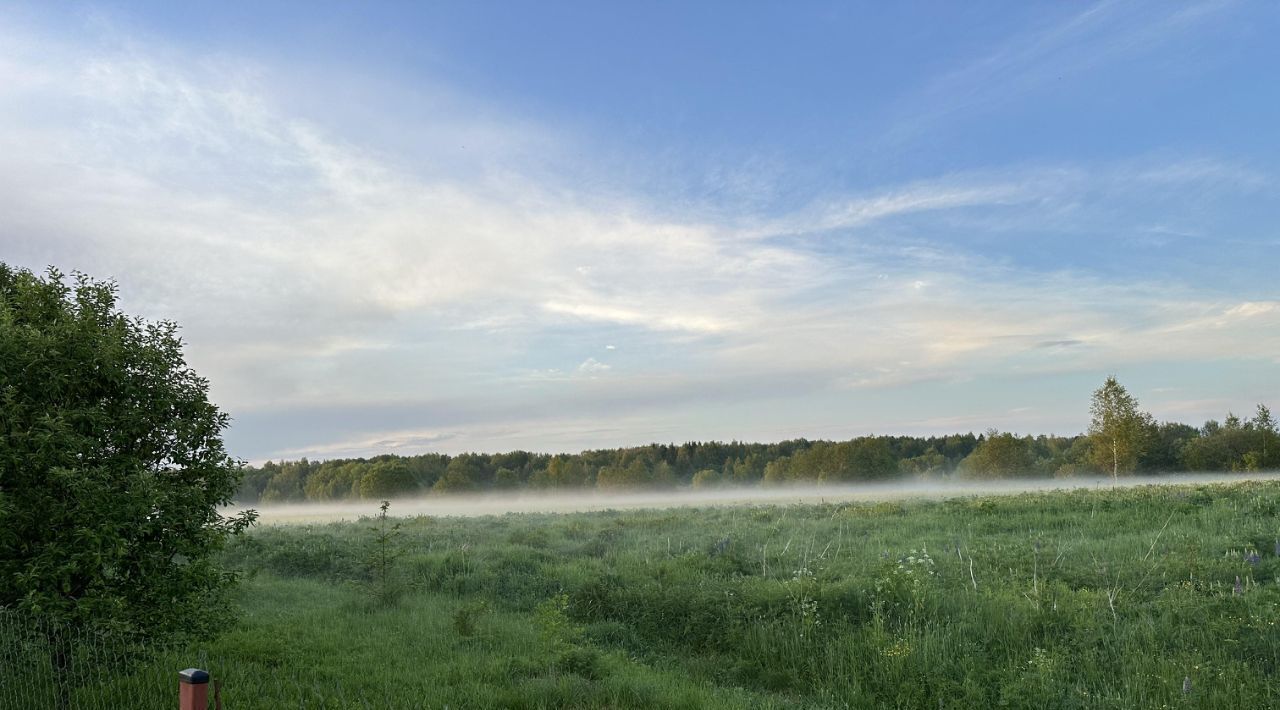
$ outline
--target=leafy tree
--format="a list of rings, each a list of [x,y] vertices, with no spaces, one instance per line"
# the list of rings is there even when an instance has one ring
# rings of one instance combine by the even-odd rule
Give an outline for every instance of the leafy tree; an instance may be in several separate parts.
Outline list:
[[[970,433],[963,435],[956,434],[946,437],[940,452],[955,466],[975,449],[979,443],[978,437]]]
[[[842,445],[848,449],[848,466],[856,480],[877,480],[891,477],[896,474],[898,466],[896,460],[883,437],[860,437]]]
[[[278,464],[268,461],[259,468],[248,466],[243,469],[243,475],[238,489],[233,498],[237,501],[246,503],[259,501],[273,476],[280,471]]]
[[[765,467],[762,481],[766,484],[779,484],[794,480],[791,464],[791,456],[783,456],[769,462]]]
[[[587,481],[588,473],[585,466],[579,457],[560,455],[551,459],[542,475],[538,477],[540,483],[545,486],[552,487],[571,487],[582,486]]]
[[[739,485],[757,482],[762,476],[765,463],[759,454],[753,453],[744,458],[734,460],[732,471],[726,471],[728,479]]]
[[[675,473],[672,467],[664,460],[651,467],[647,465],[642,457],[635,457],[626,467],[614,466],[603,466],[597,473],[595,485],[599,488],[638,488],[667,487],[675,484]]]
[[[1019,438],[1009,432],[1001,433],[993,429],[988,431],[985,439],[978,446],[961,464],[961,469],[966,475],[976,478],[1002,478],[1032,475],[1035,464],[1033,455],[1027,440]]]
[[[650,470],[649,481],[650,485],[657,487],[671,487],[676,485],[676,476],[675,471],[672,466],[665,461],[660,461]]]
[[[1280,434],[1277,429],[1277,424],[1268,407],[1262,404],[1258,404],[1255,416],[1251,423],[1257,439],[1256,453],[1254,470],[1275,468],[1280,460]]]
[[[1092,445],[1089,435],[1075,437],[1063,453],[1061,459],[1052,473],[1056,477],[1069,477],[1086,474],[1096,473],[1097,469],[1089,462],[1092,451]]]
[[[279,469],[268,481],[261,497],[264,502],[292,502],[303,501],[306,497],[304,487],[311,469],[310,462],[304,458],[296,462],[284,462],[280,464]]]
[[[1182,456],[1187,469],[1200,471],[1220,470],[1225,471],[1258,470],[1276,467],[1277,449],[1280,444],[1277,440],[1276,426],[1267,407],[1260,405],[1256,416],[1249,421],[1229,413],[1222,423],[1212,420],[1206,422],[1198,437],[1187,445]]]
[[[705,488],[720,485],[724,482],[724,477],[722,472],[714,469],[705,469],[695,473],[690,481],[693,488]]]
[[[510,468],[503,467],[496,469],[495,476],[495,487],[501,489],[513,489],[519,487],[523,482],[521,474],[517,471]]]
[[[368,499],[388,498],[415,493],[418,489],[416,480],[410,468],[401,460],[385,460],[371,465],[359,480],[359,494],[361,498]]]
[[[1147,447],[1153,425],[1151,416],[1138,408],[1138,402],[1113,376],[1109,376],[1101,387],[1093,393],[1091,408],[1092,419],[1089,431],[1091,448],[1090,455],[1092,462],[1104,471],[1110,471],[1114,481],[1122,471],[1127,473],[1135,470],[1139,458]]]
[[[1187,443],[1181,455],[1182,466],[1185,470],[1196,471],[1228,470],[1233,456],[1227,445],[1227,439],[1231,438],[1230,433],[1224,434],[1218,421],[1209,419],[1199,431],[1199,436]]]
[[[369,466],[358,462],[337,460],[325,462],[307,478],[303,486],[306,500],[311,501],[339,500],[349,498],[359,493],[358,489],[362,478]]]
[[[939,473],[945,471],[947,464],[947,459],[936,448],[931,446],[928,450],[916,456],[905,458],[899,460],[899,471],[904,475],[925,475]]]
[[[482,487],[485,481],[485,472],[479,456],[473,455],[462,455],[454,458],[450,461],[441,477],[434,483],[433,490],[437,492],[463,492],[476,490]]]
[[[219,624],[230,607],[223,596],[235,578],[215,564],[213,555],[226,541],[252,523],[252,511],[228,518],[219,512],[237,490],[241,466],[226,453],[221,437],[229,418],[207,400],[208,383],[185,364],[175,323],[148,323],[117,311],[117,287],[79,274],[70,281],[53,268],[44,276],[0,264],[0,607],[15,607],[65,624],[109,627],[164,637],[184,629],[200,631]]]
[[[1184,451],[1200,436],[1199,430],[1189,425],[1173,422],[1164,422],[1152,428],[1150,444],[1140,457],[1139,466],[1141,470],[1157,473],[1165,473],[1179,470],[1183,468]]]
[[[637,488],[646,485],[649,477],[649,471],[642,460],[638,458],[633,460],[628,466],[605,466],[600,468],[596,477],[596,487],[601,489],[618,488]]]
[[[433,453],[415,456],[404,459],[412,472],[420,489],[430,489],[443,475],[450,461],[448,456]]]
[[[814,479],[826,483],[881,479],[894,475],[898,469],[898,463],[884,437],[861,437],[845,442],[816,442],[807,448],[788,457],[783,457],[772,462],[763,469],[764,480],[770,484],[790,480]]]

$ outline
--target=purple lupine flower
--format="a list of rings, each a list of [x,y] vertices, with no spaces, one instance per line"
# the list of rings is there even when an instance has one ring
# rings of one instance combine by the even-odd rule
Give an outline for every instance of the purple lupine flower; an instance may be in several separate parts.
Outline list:
[[[1259,554],[1255,551],[1251,551],[1244,557],[1245,561],[1251,565],[1255,566],[1259,563],[1260,559]]]
[[[1276,541],[1274,551],[1276,556],[1280,558],[1280,538],[1277,538]]]
[[[1235,579],[1235,582],[1233,590],[1233,595],[1239,596],[1243,594],[1243,588],[1240,577],[1237,575]]]
[[[1190,678],[1188,674],[1188,676],[1184,676],[1184,680],[1182,686],[1182,694],[1187,695],[1191,693],[1192,687],[1192,683]]]

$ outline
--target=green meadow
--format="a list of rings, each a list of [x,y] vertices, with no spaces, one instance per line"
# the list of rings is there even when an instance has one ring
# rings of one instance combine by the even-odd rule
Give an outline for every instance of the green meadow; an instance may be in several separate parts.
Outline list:
[[[220,680],[226,708],[472,707],[833,708],[1247,708],[1280,706],[1280,482],[1164,486],[922,501],[406,519],[258,528],[225,552],[228,564],[241,571],[240,616],[218,639],[169,650],[123,672],[81,681],[73,697],[85,707],[174,707],[177,669],[200,664]]]

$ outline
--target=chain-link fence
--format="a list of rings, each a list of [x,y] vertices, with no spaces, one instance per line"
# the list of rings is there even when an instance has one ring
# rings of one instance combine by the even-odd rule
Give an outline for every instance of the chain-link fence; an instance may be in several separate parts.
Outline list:
[[[331,677],[319,677],[304,669],[276,667],[266,658],[270,672],[263,672],[261,653],[248,660],[208,651],[200,641],[177,645],[162,645],[137,635],[57,624],[0,607],[0,710],[176,710],[179,706],[179,671],[193,667],[207,670],[214,679],[209,688],[209,707],[214,707],[215,687],[227,708],[251,710],[420,707],[411,697],[401,697],[396,688],[352,688]]]
[[[172,648],[160,647],[137,635],[57,624],[15,611],[0,609],[0,708],[17,710],[62,709],[175,708],[177,670],[201,662],[199,658],[180,660],[183,654]]]

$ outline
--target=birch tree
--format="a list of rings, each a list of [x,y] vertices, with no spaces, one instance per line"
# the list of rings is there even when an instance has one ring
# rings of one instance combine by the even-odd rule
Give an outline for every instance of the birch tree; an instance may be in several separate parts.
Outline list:
[[[1147,444],[1153,423],[1151,415],[1140,410],[1137,401],[1113,376],[1109,376],[1101,387],[1093,393],[1091,407],[1092,421],[1089,429],[1091,461],[1102,470],[1110,471],[1114,482],[1121,472],[1130,473],[1136,469],[1137,463]]]

